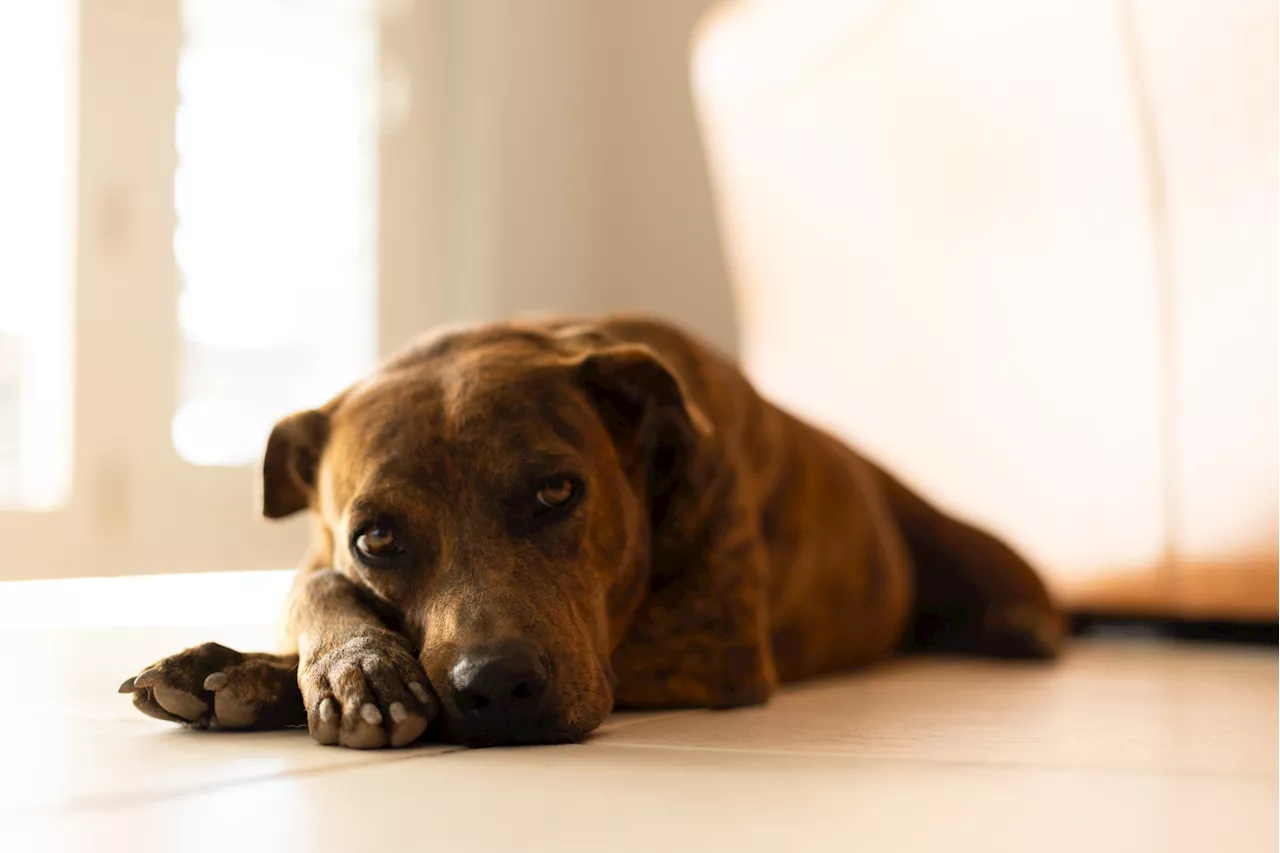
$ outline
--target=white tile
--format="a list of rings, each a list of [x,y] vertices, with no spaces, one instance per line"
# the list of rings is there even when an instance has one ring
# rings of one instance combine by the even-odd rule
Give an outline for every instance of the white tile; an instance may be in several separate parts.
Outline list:
[[[15,850],[211,851],[439,850],[550,851],[761,850],[882,850],[1072,851],[1095,849],[1172,853],[1218,849],[1241,853],[1275,849],[1277,818],[1276,780],[1189,777],[1005,766],[971,766],[921,761],[871,761],[839,756],[805,756],[658,748],[587,746],[462,752],[233,786],[148,802],[84,810],[52,820],[9,821],[0,832],[0,846]]]
[[[1277,779],[1277,660],[1274,652],[1205,649],[1187,645],[1077,643],[1065,661],[1050,667],[974,661],[903,661],[864,673],[801,686],[784,693],[765,708],[691,714],[645,722],[605,735],[603,742],[841,754],[878,759],[902,758],[981,764],[1009,764],[1183,773],[1251,775]]]
[[[283,732],[197,732],[144,716],[132,707],[130,696],[117,694],[118,683],[161,656],[204,640],[217,639],[245,649],[266,647],[270,632],[263,629],[194,628],[157,630],[0,631],[0,671],[0,731],[19,734],[6,739],[0,783],[0,822],[25,814],[55,815],[80,807],[102,807],[218,787],[238,782],[402,758],[403,751],[363,752],[317,746],[302,729]]]
[[[198,851],[419,849],[622,850],[1068,850],[1086,845],[1109,850],[1275,849],[1277,820],[1277,659],[1274,651],[1224,650],[1187,645],[1079,643],[1058,667],[1005,666],[971,661],[911,661],[790,689],[765,708],[730,712],[683,711],[615,714],[586,746],[457,752],[440,747],[370,753],[318,747],[302,731],[252,734],[189,732],[139,715],[115,690],[120,680],[158,657],[210,638],[246,650],[269,648],[273,632],[266,626],[0,631],[0,729],[8,733],[0,773],[0,850]]]

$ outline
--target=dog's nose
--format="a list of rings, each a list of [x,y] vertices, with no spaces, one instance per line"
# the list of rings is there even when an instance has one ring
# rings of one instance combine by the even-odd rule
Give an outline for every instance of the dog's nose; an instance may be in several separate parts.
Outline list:
[[[509,641],[501,644],[470,649],[463,653],[450,671],[450,683],[456,705],[463,713],[488,722],[511,722],[538,712],[548,687],[546,670],[537,649],[524,642]]]

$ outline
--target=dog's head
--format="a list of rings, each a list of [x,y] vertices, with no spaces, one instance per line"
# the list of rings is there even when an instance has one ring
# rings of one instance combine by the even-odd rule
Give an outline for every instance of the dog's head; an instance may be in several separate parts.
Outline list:
[[[546,332],[534,327],[500,326],[446,334],[424,342],[318,410],[296,413],[275,426],[263,464],[263,512],[274,519],[308,508],[316,517],[317,545],[335,568],[359,582],[418,649],[424,669],[442,704],[442,735],[470,744],[544,742],[577,738],[597,727],[613,704],[611,656],[649,587],[650,508],[670,486],[705,420],[690,404],[674,372],[646,347],[611,341],[583,327]]]

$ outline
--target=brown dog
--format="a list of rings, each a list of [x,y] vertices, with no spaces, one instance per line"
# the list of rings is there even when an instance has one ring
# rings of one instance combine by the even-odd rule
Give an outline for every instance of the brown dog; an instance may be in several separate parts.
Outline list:
[[[764,703],[781,682],[854,667],[906,650],[1050,658],[1063,642],[1063,621],[1034,570],[998,539],[943,514],[846,446],[762,400],[734,366],[676,329],[649,319],[619,318],[595,322],[508,323],[430,335],[321,408],[286,417],[270,435],[263,465],[263,514],[274,519],[309,509],[315,534],[285,608],[286,655],[243,654],[211,642],[159,661],[120,687],[148,715],[205,728],[266,728],[306,724],[316,741],[362,748],[411,744],[432,724],[441,739],[475,745],[566,741],[585,737],[616,707],[737,706]]]

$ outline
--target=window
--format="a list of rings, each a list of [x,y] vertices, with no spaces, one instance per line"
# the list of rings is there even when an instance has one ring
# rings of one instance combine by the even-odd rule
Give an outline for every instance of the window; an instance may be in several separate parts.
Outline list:
[[[0,579],[288,568],[306,547],[306,519],[268,525],[253,513],[257,460],[272,422],[292,410],[317,405],[370,368],[378,353],[431,322],[416,253],[421,241],[395,240],[389,262],[378,219],[387,220],[394,234],[419,234],[419,194],[408,189],[423,147],[417,124],[405,125],[413,90],[406,87],[397,125],[379,121],[380,69],[418,54],[408,6],[391,13],[371,0],[159,0],[121,4],[49,2],[0,4],[0,258],[0,537],[10,558],[0,564]],[[387,21],[400,28],[400,54],[383,55]]]
[[[172,441],[181,458],[199,465],[242,465],[258,457],[272,423],[290,411],[318,404],[370,369],[376,354],[376,34],[372,0],[297,3],[286,0],[183,0],[184,39],[178,70],[175,254],[180,278],[178,317],[181,339],[178,407],[172,422]]]
[[[65,501],[71,482],[71,323],[73,206],[73,21],[71,0],[0,4],[0,104],[4,105],[5,154],[0,159],[0,508],[48,509]]]

